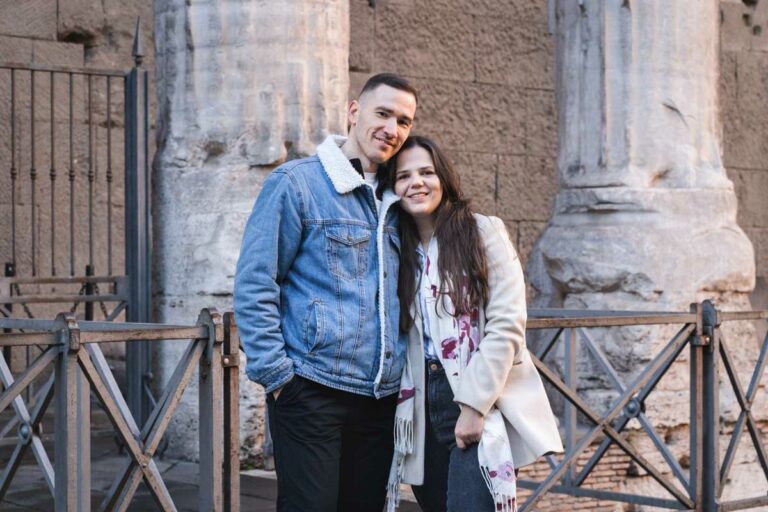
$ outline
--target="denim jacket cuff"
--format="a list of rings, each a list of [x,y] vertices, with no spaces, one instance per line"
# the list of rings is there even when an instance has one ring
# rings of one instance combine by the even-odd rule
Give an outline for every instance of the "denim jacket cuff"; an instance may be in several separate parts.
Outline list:
[[[278,366],[264,376],[261,380],[266,393],[270,393],[275,390],[283,386],[291,380],[294,376],[293,365],[293,361],[285,356]]]

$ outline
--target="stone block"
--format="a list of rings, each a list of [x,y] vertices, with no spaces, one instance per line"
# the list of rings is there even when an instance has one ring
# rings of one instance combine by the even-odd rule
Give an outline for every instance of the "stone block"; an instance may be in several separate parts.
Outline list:
[[[557,117],[554,91],[537,90],[527,89],[522,92],[525,124],[525,147],[526,153],[541,156],[555,157],[557,153],[558,136],[557,127]]]
[[[738,52],[729,52],[723,51],[720,55],[720,71],[719,86],[721,110],[724,116],[729,112],[737,108],[738,88],[738,72],[737,68]]]
[[[545,23],[521,23],[519,19],[505,16],[476,16],[474,22],[475,44],[475,59],[477,80],[481,82],[500,83],[518,87],[528,87],[554,90],[554,63],[555,57],[553,37],[549,34]]]
[[[420,91],[421,102],[417,114],[416,131],[425,135],[438,134],[444,147],[451,150],[490,153],[524,153],[525,113],[520,92],[504,86],[420,79],[415,82]]]
[[[348,97],[348,101],[354,99],[358,97],[362,88],[369,77],[372,76],[372,73],[364,72],[360,72],[350,71],[349,76],[349,84],[350,82]]]
[[[471,15],[447,10],[427,10],[401,4],[383,4],[377,11],[375,25],[375,67],[411,76],[428,77],[432,79],[445,79],[470,81],[474,79],[474,61],[471,41],[473,28]]]
[[[368,0],[350,0],[350,36],[349,67],[350,71],[360,71],[364,72],[372,70],[373,63],[374,45],[376,37],[374,30],[374,8],[369,4]]]
[[[720,31],[721,51],[729,52],[747,50],[751,47],[752,39],[756,37],[753,33],[752,16],[753,10],[747,7],[742,3],[727,3],[721,2],[721,26]]]
[[[738,200],[738,224],[742,227],[768,227],[768,191],[768,170],[752,170],[730,169],[727,174],[734,184]]]
[[[553,200],[557,190],[555,163],[551,158],[531,156],[508,156],[502,155],[499,162],[498,197],[498,211],[500,216],[506,219],[537,221],[546,221],[549,217]]]
[[[461,184],[464,192],[472,201],[475,211],[488,215],[496,215],[496,176],[498,168],[498,158],[496,154],[463,152],[458,151],[448,153],[461,177]]]
[[[759,52],[739,52],[737,63],[738,67],[739,105],[741,109],[758,112],[762,114],[768,114],[768,80],[768,54]]]
[[[416,0],[426,9],[440,9],[453,10],[478,15],[486,16],[490,15],[507,17],[518,20],[546,22],[547,18],[547,0],[477,0],[470,2],[463,0]]]
[[[67,0],[58,2],[58,30],[60,39],[80,42],[88,46],[93,46],[98,35],[102,31],[105,24],[105,17],[104,2],[100,0]]]
[[[768,53],[756,52],[740,52],[736,57],[736,96],[729,94],[723,95],[723,133],[725,160],[726,166],[755,169],[764,168],[768,159]],[[720,87],[729,93],[731,89]]]
[[[0,19],[0,34],[4,35],[42,39],[55,40],[57,35],[56,26],[58,2],[54,0],[27,0],[23,1],[11,0],[3,0],[0,4],[0,11],[2,15]]]
[[[10,62],[24,64],[32,62],[32,50],[33,40],[19,37],[14,37],[0,36],[0,59],[6,62]],[[2,74],[4,75],[10,72],[3,69]]]
[[[33,60],[34,64],[51,65],[73,67],[82,67],[84,64],[84,45],[73,43],[57,42],[37,40],[33,42]]]

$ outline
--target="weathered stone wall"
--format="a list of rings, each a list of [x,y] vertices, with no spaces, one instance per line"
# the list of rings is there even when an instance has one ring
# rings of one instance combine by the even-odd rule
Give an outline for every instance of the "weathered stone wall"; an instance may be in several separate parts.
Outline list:
[[[556,164],[557,141],[553,38],[548,32],[547,0],[512,0],[472,2],[465,0],[379,0],[372,6],[368,0],[350,0],[351,18],[350,68],[351,98],[370,74],[393,70],[411,78],[423,91],[414,132],[433,137],[449,149],[463,175],[465,188],[469,190],[480,210],[504,219],[524,262],[545,226],[556,190]],[[735,185],[739,204],[738,222],[753,243],[757,262],[757,284],[752,299],[754,308],[768,304],[768,203],[764,198],[768,193],[768,96],[764,93],[768,84],[768,1],[723,0],[721,102],[723,125],[723,156],[728,175]]]
[[[521,255],[525,259],[546,223],[556,189],[555,161],[557,142],[554,87],[554,49],[552,37],[548,33],[547,4],[546,0],[378,0],[373,8],[367,0],[350,0],[351,20],[350,65],[351,98],[357,93],[367,77],[376,72],[389,71],[400,73],[413,80],[421,94],[414,132],[432,137],[448,150],[462,175],[463,187],[470,192],[478,209],[484,213],[496,215],[504,220]]]
[[[723,127],[723,160],[729,177],[734,184],[739,202],[738,209],[738,222],[750,238],[755,249],[756,260],[757,284],[751,300],[753,308],[768,308],[768,0],[721,0],[721,64],[720,93]]]

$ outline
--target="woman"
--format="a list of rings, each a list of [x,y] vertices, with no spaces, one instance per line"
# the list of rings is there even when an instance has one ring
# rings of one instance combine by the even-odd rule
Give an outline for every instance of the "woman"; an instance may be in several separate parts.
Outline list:
[[[557,427],[541,381],[527,351],[524,336],[526,317],[525,290],[521,265],[501,219],[474,214],[461,192],[458,175],[436,143],[424,137],[411,136],[388,166],[386,182],[400,198],[401,262],[399,277],[400,328],[408,333],[408,360],[402,377],[396,416],[395,453],[388,488],[388,508],[393,511],[399,503],[399,483],[411,483],[420,506],[426,511],[514,511],[516,507],[515,468],[531,463],[544,453],[563,451]]]

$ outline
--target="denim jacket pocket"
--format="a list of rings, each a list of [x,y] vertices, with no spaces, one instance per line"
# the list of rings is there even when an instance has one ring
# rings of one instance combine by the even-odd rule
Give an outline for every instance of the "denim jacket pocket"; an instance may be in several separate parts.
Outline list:
[[[325,312],[324,303],[319,300],[315,300],[308,306],[303,325],[304,340],[306,348],[308,354],[324,342],[325,334]]]
[[[368,257],[369,243],[371,236],[371,230],[363,226],[348,224],[325,225],[326,243],[329,267],[333,275],[345,279],[355,279],[365,275],[368,269]]]

